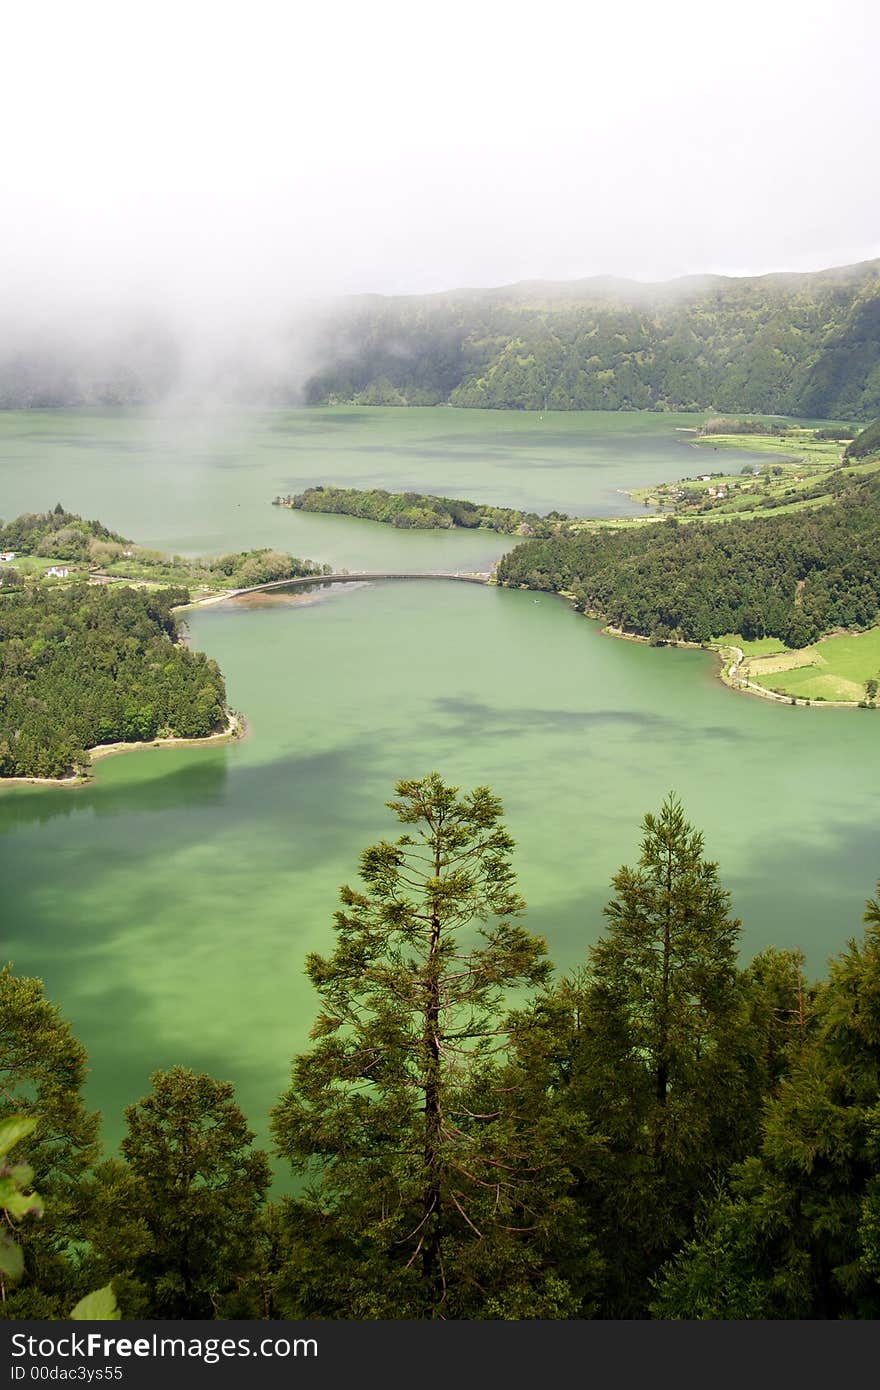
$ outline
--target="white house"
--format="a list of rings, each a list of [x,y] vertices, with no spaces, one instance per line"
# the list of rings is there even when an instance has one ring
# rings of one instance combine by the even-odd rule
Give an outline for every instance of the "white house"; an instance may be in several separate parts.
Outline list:
[[[69,568],[66,566],[51,566],[46,572],[48,576],[62,578],[68,577],[69,573]]]
[[[16,552],[0,552],[0,563],[13,562],[16,556]]]

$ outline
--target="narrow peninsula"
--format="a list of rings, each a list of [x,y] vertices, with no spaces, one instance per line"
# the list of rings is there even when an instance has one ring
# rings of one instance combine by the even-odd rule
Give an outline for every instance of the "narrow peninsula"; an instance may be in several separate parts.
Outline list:
[[[414,492],[391,492],[381,489],[366,490],[328,486],[312,486],[300,494],[276,497],[272,504],[296,510],[337,514],[384,523],[400,529],[487,529],[506,534],[547,537],[558,533],[571,518],[555,510],[545,515],[454,498]]]

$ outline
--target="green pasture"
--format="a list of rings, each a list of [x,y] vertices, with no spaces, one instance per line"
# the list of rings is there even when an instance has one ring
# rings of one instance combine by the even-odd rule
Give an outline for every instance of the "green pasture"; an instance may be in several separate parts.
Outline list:
[[[747,651],[748,661],[743,673],[749,679],[779,693],[791,695],[801,699],[836,701],[861,701],[865,696],[865,683],[870,679],[880,679],[880,626],[859,634],[845,634],[827,638],[799,651],[788,652],[777,643],[774,651]],[[753,648],[761,644],[749,644]]]
[[[748,640],[738,633],[731,633],[714,639],[712,645],[720,648],[727,647],[736,647],[742,650],[745,658],[755,657],[784,652],[786,649],[782,640],[771,637]]]

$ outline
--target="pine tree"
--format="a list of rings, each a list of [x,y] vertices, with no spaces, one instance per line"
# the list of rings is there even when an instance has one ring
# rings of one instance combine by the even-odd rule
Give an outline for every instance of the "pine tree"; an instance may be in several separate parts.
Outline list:
[[[868,902],[863,943],[854,942],[832,963],[829,982],[817,990],[812,1034],[767,1109],[759,1153],[733,1168],[728,1189],[707,1206],[696,1235],[681,1255],[666,1267],[655,1294],[654,1313],[663,1318],[880,1318],[880,986],[880,899]]]
[[[686,821],[680,802],[670,796],[657,815],[647,814],[638,866],[621,868],[612,880],[615,896],[605,909],[606,933],[589,951],[587,967],[542,1000],[536,1016],[518,1029],[519,1056],[536,1077],[543,1067],[551,1103],[576,1147],[568,1161],[578,1176],[576,1196],[594,1226],[606,1268],[601,1310],[605,1316],[645,1316],[651,1275],[691,1232],[699,1191],[747,1151],[755,1136],[763,1094],[748,1055],[752,1027],[745,984],[735,962],[739,922],[730,916],[730,896],[719,882],[717,865],[704,858],[703,836]]]
[[[540,1175],[541,1155],[510,1124],[510,1104],[501,1105],[498,1066],[509,1040],[504,1014],[510,991],[545,981],[548,971],[543,942],[509,920],[523,910],[510,861],[513,842],[501,821],[501,802],[486,786],[462,795],[434,773],[420,780],[401,781],[389,806],[407,829],[394,843],[384,840],[363,852],[359,867],[366,891],[345,886],[335,918],[336,948],[331,957],[309,956],[307,970],[322,999],[312,1050],[294,1061],[292,1084],[273,1114],[278,1150],[313,1184],[306,1196],[288,1207],[293,1256],[289,1274],[295,1312],[322,1316],[504,1316],[530,1294],[530,1306],[551,1317],[567,1306],[564,1281],[535,1274],[523,1230],[545,1231],[552,1178]],[[507,1280],[509,1298],[496,1298]]]
[[[729,1013],[735,1004],[736,946],[740,923],[729,916],[730,895],[718,882],[717,865],[703,859],[704,837],[686,822],[681,803],[669,796],[658,815],[646,814],[638,869],[622,867],[612,881],[616,896],[604,910],[610,925],[607,935],[591,950],[591,972],[595,996],[621,1017],[632,1050],[642,1058],[657,1108],[654,1147],[661,1154],[673,1139],[674,1119],[669,1118],[685,1075],[704,1051],[702,1045],[720,1014]]]

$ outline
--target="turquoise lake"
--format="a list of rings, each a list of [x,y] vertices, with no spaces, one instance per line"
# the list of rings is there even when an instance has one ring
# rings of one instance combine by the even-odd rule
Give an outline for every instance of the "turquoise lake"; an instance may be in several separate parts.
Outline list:
[[[85,789],[5,789],[0,797],[0,830],[6,955],[20,972],[40,974],[91,1053],[90,1099],[104,1111],[107,1140],[120,1136],[122,1107],[144,1093],[151,1070],[179,1061],[232,1080],[258,1132],[286,1080],[290,1056],[306,1042],[316,1003],[302,967],[307,950],[330,948],[338,886],[355,876],[359,850],[396,829],[385,803],[397,778],[436,770],[463,786],[487,782],[504,800],[531,927],[544,934],[561,969],[576,965],[599,932],[611,874],[637,857],[641,816],[676,789],[733,894],[746,957],[766,944],[803,947],[814,973],[861,928],[862,909],[880,874],[876,809],[877,721],[859,711],[796,709],[733,694],[720,683],[712,655],[615,641],[553,597],[438,581],[387,581],[231,602],[189,614],[190,640],[220,661],[232,704],[248,716],[248,739],[226,747],[138,752],[101,761]],[[363,521],[282,511],[270,505],[273,495],[320,482],[415,488],[513,505],[597,515],[633,514],[623,488],[698,472],[704,464],[684,433],[694,416],[495,413],[443,410],[321,410],[193,419],[120,412],[0,412],[0,511],[5,517],[62,503],[150,545],[191,554],[267,544],[351,569],[477,569],[489,565],[512,540],[490,534],[402,532]]]

